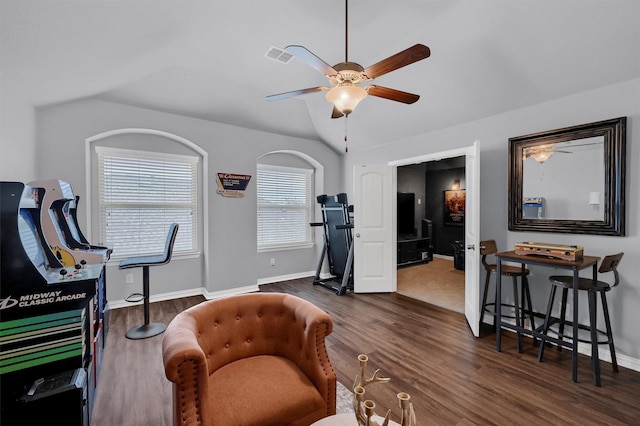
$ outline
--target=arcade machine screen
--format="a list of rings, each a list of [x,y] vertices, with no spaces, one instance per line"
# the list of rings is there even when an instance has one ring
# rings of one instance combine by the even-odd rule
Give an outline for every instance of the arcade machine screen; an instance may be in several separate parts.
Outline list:
[[[42,276],[46,278],[44,271],[48,269],[49,265],[45,256],[41,242],[35,230],[35,224],[29,214],[21,210],[18,216],[18,229],[24,250],[31,261],[38,270]]]
[[[80,234],[75,222],[71,217],[70,212],[72,208],[76,208],[76,201],[70,201],[64,205],[62,209],[64,219],[67,223],[73,239],[78,242],[84,242],[83,239],[84,239]]]
[[[47,258],[45,247],[42,243],[41,235],[38,232],[38,225],[34,219],[34,215],[38,218],[38,202],[35,198],[37,193],[31,188],[25,186],[20,202],[18,212],[18,233],[24,250],[30,260],[43,278],[47,279],[48,272],[53,268],[59,268],[59,264],[51,265],[51,259]]]

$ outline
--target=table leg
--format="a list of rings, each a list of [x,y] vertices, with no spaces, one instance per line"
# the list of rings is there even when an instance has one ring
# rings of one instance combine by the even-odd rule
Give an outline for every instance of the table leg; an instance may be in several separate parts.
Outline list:
[[[578,269],[573,269],[573,324],[572,347],[572,378],[573,382],[577,382],[578,362],[578,311],[579,293],[578,295],[579,287],[579,273]]]
[[[501,275],[501,260],[498,256],[497,260],[496,279],[496,293],[495,308],[496,330],[496,341],[497,351],[500,352],[501,350]]]

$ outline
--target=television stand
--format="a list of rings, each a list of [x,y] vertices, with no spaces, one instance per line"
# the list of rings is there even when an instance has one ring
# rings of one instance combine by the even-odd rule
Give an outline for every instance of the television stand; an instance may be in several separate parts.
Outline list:
[[[401,267],[430,262],[433,259],[432,246],[430,237],[421,238],[414,235],[399,235],[397,242],[397,266]]]

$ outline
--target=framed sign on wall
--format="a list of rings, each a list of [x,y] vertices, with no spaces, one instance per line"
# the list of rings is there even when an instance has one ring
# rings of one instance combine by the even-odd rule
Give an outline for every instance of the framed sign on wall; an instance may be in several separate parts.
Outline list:
[[[465,221],[465,207],[466,195],[465,190],[444,190],[444,224],[451,226],[463,226]]]
[[[244,192],[246,189],[251,178],[251,175],[224,173],[217,173],[217,184],[218,188],[217,193],[225,197],[240,198],[244,196]]]

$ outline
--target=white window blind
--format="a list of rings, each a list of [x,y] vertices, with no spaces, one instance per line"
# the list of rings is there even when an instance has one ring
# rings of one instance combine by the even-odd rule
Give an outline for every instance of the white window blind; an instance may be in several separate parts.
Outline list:
[[[312,192],[313,170],[259,164],[257,168],[257,233],[258,249],[275,249],[309,245],[313,243],[313,233],[310,226],[313,208],[312,201]]]
[[[112,258],[117,259],[136,256],[144,256],[161,253],[164,249],[167,234],[171,223],[179,223],[179,230],[174,245],[173,254],[181,254],[197,252],[197,228],[198,158],[190,156],[96,147],[98,162],[98,180],[100,235],[100,241],[113,250]]]

